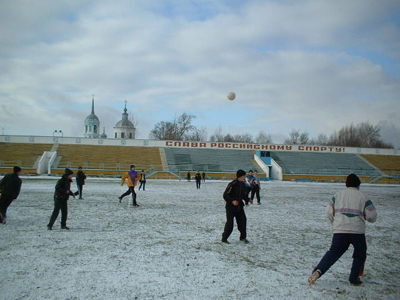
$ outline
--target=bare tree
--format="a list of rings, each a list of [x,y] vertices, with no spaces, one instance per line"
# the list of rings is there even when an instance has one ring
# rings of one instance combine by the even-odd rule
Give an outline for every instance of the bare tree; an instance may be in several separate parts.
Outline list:
[[[284,144],[290,145],[294,145],[299,144],[300,132],[300,130],[292,129],[292,130],[289,134],[289,138],[287,139],[285,139]]]
[[[267,135],[264,131],[260,131],[257,136],[256,135],[255,142],[258,144],[273,144],[271,135]]]
[[[149,136],[151,139],[166,140],[184,140],[185,136],[189,134],[196,129],[191,123],[195,116],[185,113],[184,113],[177,118],[177,117],[172,121],[162,121],[156,124],[154,128],[150,132]]]
[[[309,143],[309,134],[308,132],[304,132],[300,134],[299,140],[299,144],[301,145],[305,145]]]
[[[213,135],[210,137],[210,141],[213,142],[222,142],[224,141],[224,137],[222,133],[223,130],[221,126],[219,126],[215,131]]]
[[[368,122],[364,123],[361,123],[356,126],[352,123],[343,127],[337,132],[332,133],[329,139],[328,145],[351,147],[382,148],[393,148],[392,144],[387,144],[383,142],[380,136],[379,132],[380,128],[376,125],[375,127]]]
[[[216,129],[214,134],[210,137],[210,141],[213,142],[236,142],[247,143],[251,143],[253,142],[253,138],[251,134],[245,133],[247,134],[237,134],[233,136],[234,135],[229,134],[223,135],[221,125],[220,127]]]
[[[239,134],[235,135],[233,139],[235,139],[232,141],[236,142],[247,143],[253,143],[253,138],[251,134],[247,133],[243,134]]]
[[[194,128],[191,133],[186,134],[184,138],[184,140],[193,141],[206,141],[207,139],[207,129],[204,127],[203,127],[199,129],[198,128]]]
[[[328,145],[328,138],[325,134],[321,133],[320,133],[316,139],[313,138],[309,140],[308,144],[311,145]]]

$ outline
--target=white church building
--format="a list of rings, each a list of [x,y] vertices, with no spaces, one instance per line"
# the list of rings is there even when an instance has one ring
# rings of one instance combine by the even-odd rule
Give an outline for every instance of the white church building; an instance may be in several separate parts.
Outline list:
[[[114,138],[119,139],[135,139],[136,128],[135,128],[133,123],[128,119],[129,115],[127,112],[127,101],[125,101],[125,106],[124,111],[122,115],[122,119],[113,127],[114,131]],[[94,95],[92,101],[92,107],[91,114],[86,117],[84,124],[84,138],[97,138],[106,139],[107,137],[105,132],[105,128],[103,128],[103,132],[104,133],[100,134],[100,121],[94,112]]]

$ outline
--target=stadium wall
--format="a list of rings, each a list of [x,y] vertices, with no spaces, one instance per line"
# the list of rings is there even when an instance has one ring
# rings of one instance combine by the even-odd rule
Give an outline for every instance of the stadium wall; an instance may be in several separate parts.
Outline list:
[[[270,144],[256,144],[221,142],[201,142],[179,141],[168,141],[132,139],[92,139],[80,137],[36,136],[0,135],[0,142],[7,143],[29,143],[52,144],[65,144],[88,145],[128,146],[135,147],[166,147],[212,149],[249,150],[275,151],[296,152],[336,153],[339,154],[345,153],[350,154],[363,154],[386,155],[400,155],[400,150],[396,149],[363,148],[347,147],[320,146],[312,145],[292,145]]]
[[[383,155],[400,157],[400,151],[396,149],[377,149],[363,148],[341,147],[315,146],[291,145],[273,145],[234,143],[193,142],[179,141],[130,140],[120,139],[91,139],[79,137],[24,136],[0,135],[0,143],[25,144],[40,144],[59,145],[63,144],[68,145],[86,145],[136,147],[180,148],[199,149],[227,149],[239,151],[242,150],[258,150],[278,152],[282,151],[287,152],[304,152],[325,153],[346,154],[360,154],[371,155],[375,157]],[[286,175],[282,174],[280,180],[296,180],[300,181],[304,180],[323,181],[344,181],[346,177],[337,175],[298,175],[294,174]],[[86,169],[85,173],[92,176],[109,176],[120,177],[126,170]],[[159,170],[150,177],[157,179],[180,178],[169,171],[163,172],[161,165]],[[211,172],[206,174],[208,179],[231,179],[233,173],[219,172],[213,173]],[[395,178],[378,178],[374,183],[390,183],[399,184],[398,176]],[[3,165],[0,172],[5,173],[12,172],[12,165]],[[24,167],[24,174],[36,174],[37,169]],[[52,174],[61,174],[63,169],[51,169]],[[364,178],[362,182],[371,182],[371,178]]]

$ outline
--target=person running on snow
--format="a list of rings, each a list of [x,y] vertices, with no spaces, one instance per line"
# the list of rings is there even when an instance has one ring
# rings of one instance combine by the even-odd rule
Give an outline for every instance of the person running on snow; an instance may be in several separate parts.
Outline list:
[[[258,206],[259,205],[261,204],[260,199],[260,191],[261,187],[260,183],[260,179],[259,179],[257,170],[254,170],[253,176],[254,178],[253,183],[253,187],[251,191],[251,200],[254,200],[254,196],[256,196],[257,202]]]
[[[68,212],[68,202],[69,196],[73,196],[75,199],[75,194],[70,190],[70,186],[72,181],[73,171],[67,168],[66,168],[64,173],[61,178],[57,182],[55,187],[54,200],[54,209],[47,227],[48,230],[52,230],[52,228],[59,214],[61,209],[61,229],[69,230],[66,224]]]
[[[7,210],[13,201],[18,198],[21,189],[22,181],[19,177],[22,171],[20,167],[16,166],[13,169],[13,173],[6,174],[0,182],[0,224],[6,224],[7,214]]]
[[[78,191],[74,193],[76,194],[74,195],[79,195],[79,199],[81,199],[83,200],[82,194],[83,190],[83,186],[85,183],[86,176],[82,170],[82,168],[83,167],[79,166],[78,171],[76,176],[76,180]]]
[[[322,276],[347,250],[350,244],[354,246],[353,261],[349,278],[350,283],[354,285],[359,285],[362,283],[359,276],[362,276],[366,256],[367,244],[366,246],[365,230],[366,226],[365,221],[371,222],[375,222],[377,218],[377,213],[372,201],[367,198],[363,193],[359,191],[361,180],[354,174],[350,174],[346,180],[346,190],[336,193],[327,207],[327,215],[329,219],[333,224],[333,236],[332,243],[329,250],[314,269],[311,276],[308,280],[309,284],[314,284],[318,278]]]
[[[130,167],[130,171],[125,173],[122,178],[121,181],[121,186],[123,186],[125,182],[126,179],[128,179],[127,186],[128,184],[128,190],[123,194],[119,197],[118,196],[120,204],[122,200],[126,195],[132,194],[133,205],[134,207],[138,207],[139,205],[136,200],[136,196],[137,196],[134,189],[136,185],[139,178],[138,175],[137,171],[135,171],[135,165],[131,165]]]
[[[248,195],[253,189],[255,184],[255,180],[256,178],[254,176],[253,170],[249,170],[248,175],[246,176],[244,181],[247,191]],[[251,200],[253,200],[252,198]]]
[[[229,244],[228,239],[233,230],[234,224],[234,218],[236,218],[238,229],[240,233],[240,241],[243,241],[245,243],[250,243],[247,239],[246,227],[247,219],[244,210],[244,206],[243,199],[247,205],[249,201],[252,202],[248,197],[248,193],[246,187],[244,183],[246,175],[246,172],[242,170],[238,170],[236,173],[236,179],[229,183],[225,191],[224,192],[223,197],[226,202],[226,207],[225,205],[227,219],[222,236],[222,242],[228,244]]]

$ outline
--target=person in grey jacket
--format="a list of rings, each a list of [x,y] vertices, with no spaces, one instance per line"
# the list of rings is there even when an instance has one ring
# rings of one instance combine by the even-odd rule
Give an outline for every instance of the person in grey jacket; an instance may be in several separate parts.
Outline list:
[[[59,214],[61,209],[61,229],[69,230],[66,224],[68,212],[68,202],[69,196],[75,197],[74,193],[70,189],[71,183],[72,181],[73,173],[74,172],[67,168],[66,167],[65,172],[62,176],[58,181],[55,187],[54,200],[54,209],[47,227],[48,230],[52,230],[52,228]]]
[[[354,285],[359,285],[362,283],[360,277],[362,275],[366,256],[367,247],[365,235],[365,221],[370,222],[375,222],[377,218],[377,213],[372,201],[367,198],[363,192],[359,191],[361,180],[354,174],[350,174],[346,180],[346,190],[336,193],[333,197],[327,207],[327,215],[333,226],[333,237],[331,246],[319,263],[314,269],[311,276],[308,280],[309,284],[314,284],[318,278],[328,271],[331,266],[346,252],[350,245],[354,246],[353,261],[349,278],[350,283]]]

